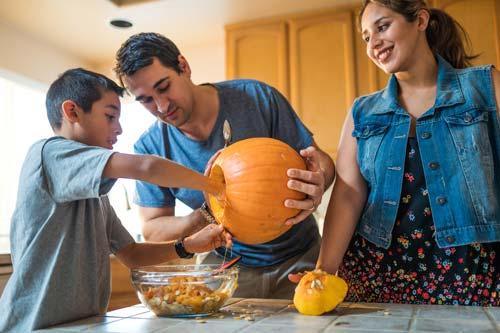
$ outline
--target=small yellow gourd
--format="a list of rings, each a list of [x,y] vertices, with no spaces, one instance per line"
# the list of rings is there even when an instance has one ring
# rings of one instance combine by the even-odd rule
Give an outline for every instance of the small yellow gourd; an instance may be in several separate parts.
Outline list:
[[[301,279],[295,290],[293,301],[295,306],[300,313],[306,315],[319,315],[333,310],[343,301],[347,293],[348,287],[346,282],[341,278],[318,269],[306,273]]]

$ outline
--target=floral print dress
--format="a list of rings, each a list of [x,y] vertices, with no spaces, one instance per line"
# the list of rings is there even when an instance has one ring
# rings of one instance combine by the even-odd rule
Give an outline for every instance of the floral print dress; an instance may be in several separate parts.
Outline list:
[[[393,231],[391,245],[387,250],[376,246],[359,235],[354,236],[346,253],[339,274],[349,283],[349,290],[346,301],[409,303],[424,304],[477,305],[487,305],[500,306],[500,242],[467,245],[445,248],[439,248],[434,238],[434,225],[417,142],[416,138],[410,138],[408,142],[402,193],[396,221]]]

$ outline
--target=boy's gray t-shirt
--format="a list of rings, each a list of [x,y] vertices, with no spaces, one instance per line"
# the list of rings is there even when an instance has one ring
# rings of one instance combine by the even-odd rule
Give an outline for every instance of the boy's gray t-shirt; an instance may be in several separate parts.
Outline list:
[[[12,218],[10,235],[13,272],[0,299],[0,332],[25,332],[105,312],[110,294],[110,270],[109,255],[135,241],[121,224],[110,204],[106,195],[116,180],[102,178],[102,173],[112,151],[98,147],[93,147],[59,137],[49,139],[36,142],[29,150],[21,171],[16,207]]]

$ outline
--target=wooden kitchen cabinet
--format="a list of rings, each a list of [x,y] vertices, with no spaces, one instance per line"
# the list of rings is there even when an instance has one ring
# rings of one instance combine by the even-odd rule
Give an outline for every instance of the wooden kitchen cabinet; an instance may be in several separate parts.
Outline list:
[[[338,140],[345,117],[356,95],[354,61],[354,51],[352,31],[352,16],[350,12],[328,12],[330,13],[293,18],[288,21],[289,26],[290,86],[290,102],[305,124],[314,134],[315,141],[321,148],[332,156],[336,156]]]
[[[427,3],[433,7],[438,8],[443,10],[453,17],[465,30],[469,36],[472,48],[469,53],[480,55],[471,62],[475,65],[481,65],[492,64],[500,69],[500,1],[496,0],[432,0]],[[369,81],[368,88],[362,87],[363,91],[370,90],[375,91],[385,87],[389,76],[370,62],[368,72]],[[360,45],[365,43],[359,38],[358,38]],[[363,45],[363,52],[365,52],[365,46]],[[360,91],[361,96],[364,93]],[[366,60],[369,57],[365,56]]]
[[[493,64],[498,68],[500,64],[500,1],[496,0],[433,0],[432,5],[445,11],[458,21],[469,35],[472,46],[472,53],[480,55],[473,62],[474,65]]]
[[[287,41],[287,26],[285,22],[281,21],[270,20],[268,21],[261,21],[257,24],[251,23],[247,23],[232,25],[226,27],[226,62],[226,75],[230,78],[255,78],[265,82],[278,89],[284,96],[289,97],[289,93]]]
[[[346,114],[356,96],[364,95],[385,88],[389,76],[373,64],[366,55],[366,46],[361,37],[357,27],[357,15],[359,8],[352,6],[342,6],[320,11],[304,13],[234,24],[226,26],[226,73],[228,79],[239,78],[254,78],[265,82],[279,89],[289,100],[297,113],[312,132],[319,146],[335,158],[341,128]],[[472,62],[476,65],[485,64],[493,64],[500,68],[500,1],[492,0],[429,0],[429,5],[443,9],[455,18],[467,31],[471,40],[472,52],[481,55]]]
[[[131,282],[130,274],[130,270],[124,265],[113,255],[110,256],[111,280],[111,293],[108,308],[109,311],[133,305],[139,302],[134,289]]]
[[[9,279],[12,274],[12,263],[10,254],[0,254],[0,296],[1,296],[6,285]]]
[[[352,35],[352,13],[348,11],[339,12],[330,10],[315,13],[270,19],[226,26],[226,39],[227,53],[226,72],[228,79],[237,78],[254,78],[274,86],[288,98],[297,113],[312,132],[318,145],[332,156],[336,156],[337,142],[345,115],[356,95],[353,36]]]

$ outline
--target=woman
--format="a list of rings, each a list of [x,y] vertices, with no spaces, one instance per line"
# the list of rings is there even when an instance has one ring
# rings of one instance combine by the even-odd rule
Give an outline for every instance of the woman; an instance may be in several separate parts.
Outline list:
[[[379,67],[392,75],[385,90],[356,99],[345,122],[338,153],[336,181],[326,216],[322,245],[317,267],[332,273],[338,272],[350,285],[348,301],[477,305],[499,305],[500,203],[500,135],[498,107],[500,100],[500,73],[490,66],[468,67],[472,57],[465,54],[460,32],[465,33],[455,21],[443,11],[428,8],[423,0],[366,0],[360,14],[360,24],[368,56]]]

